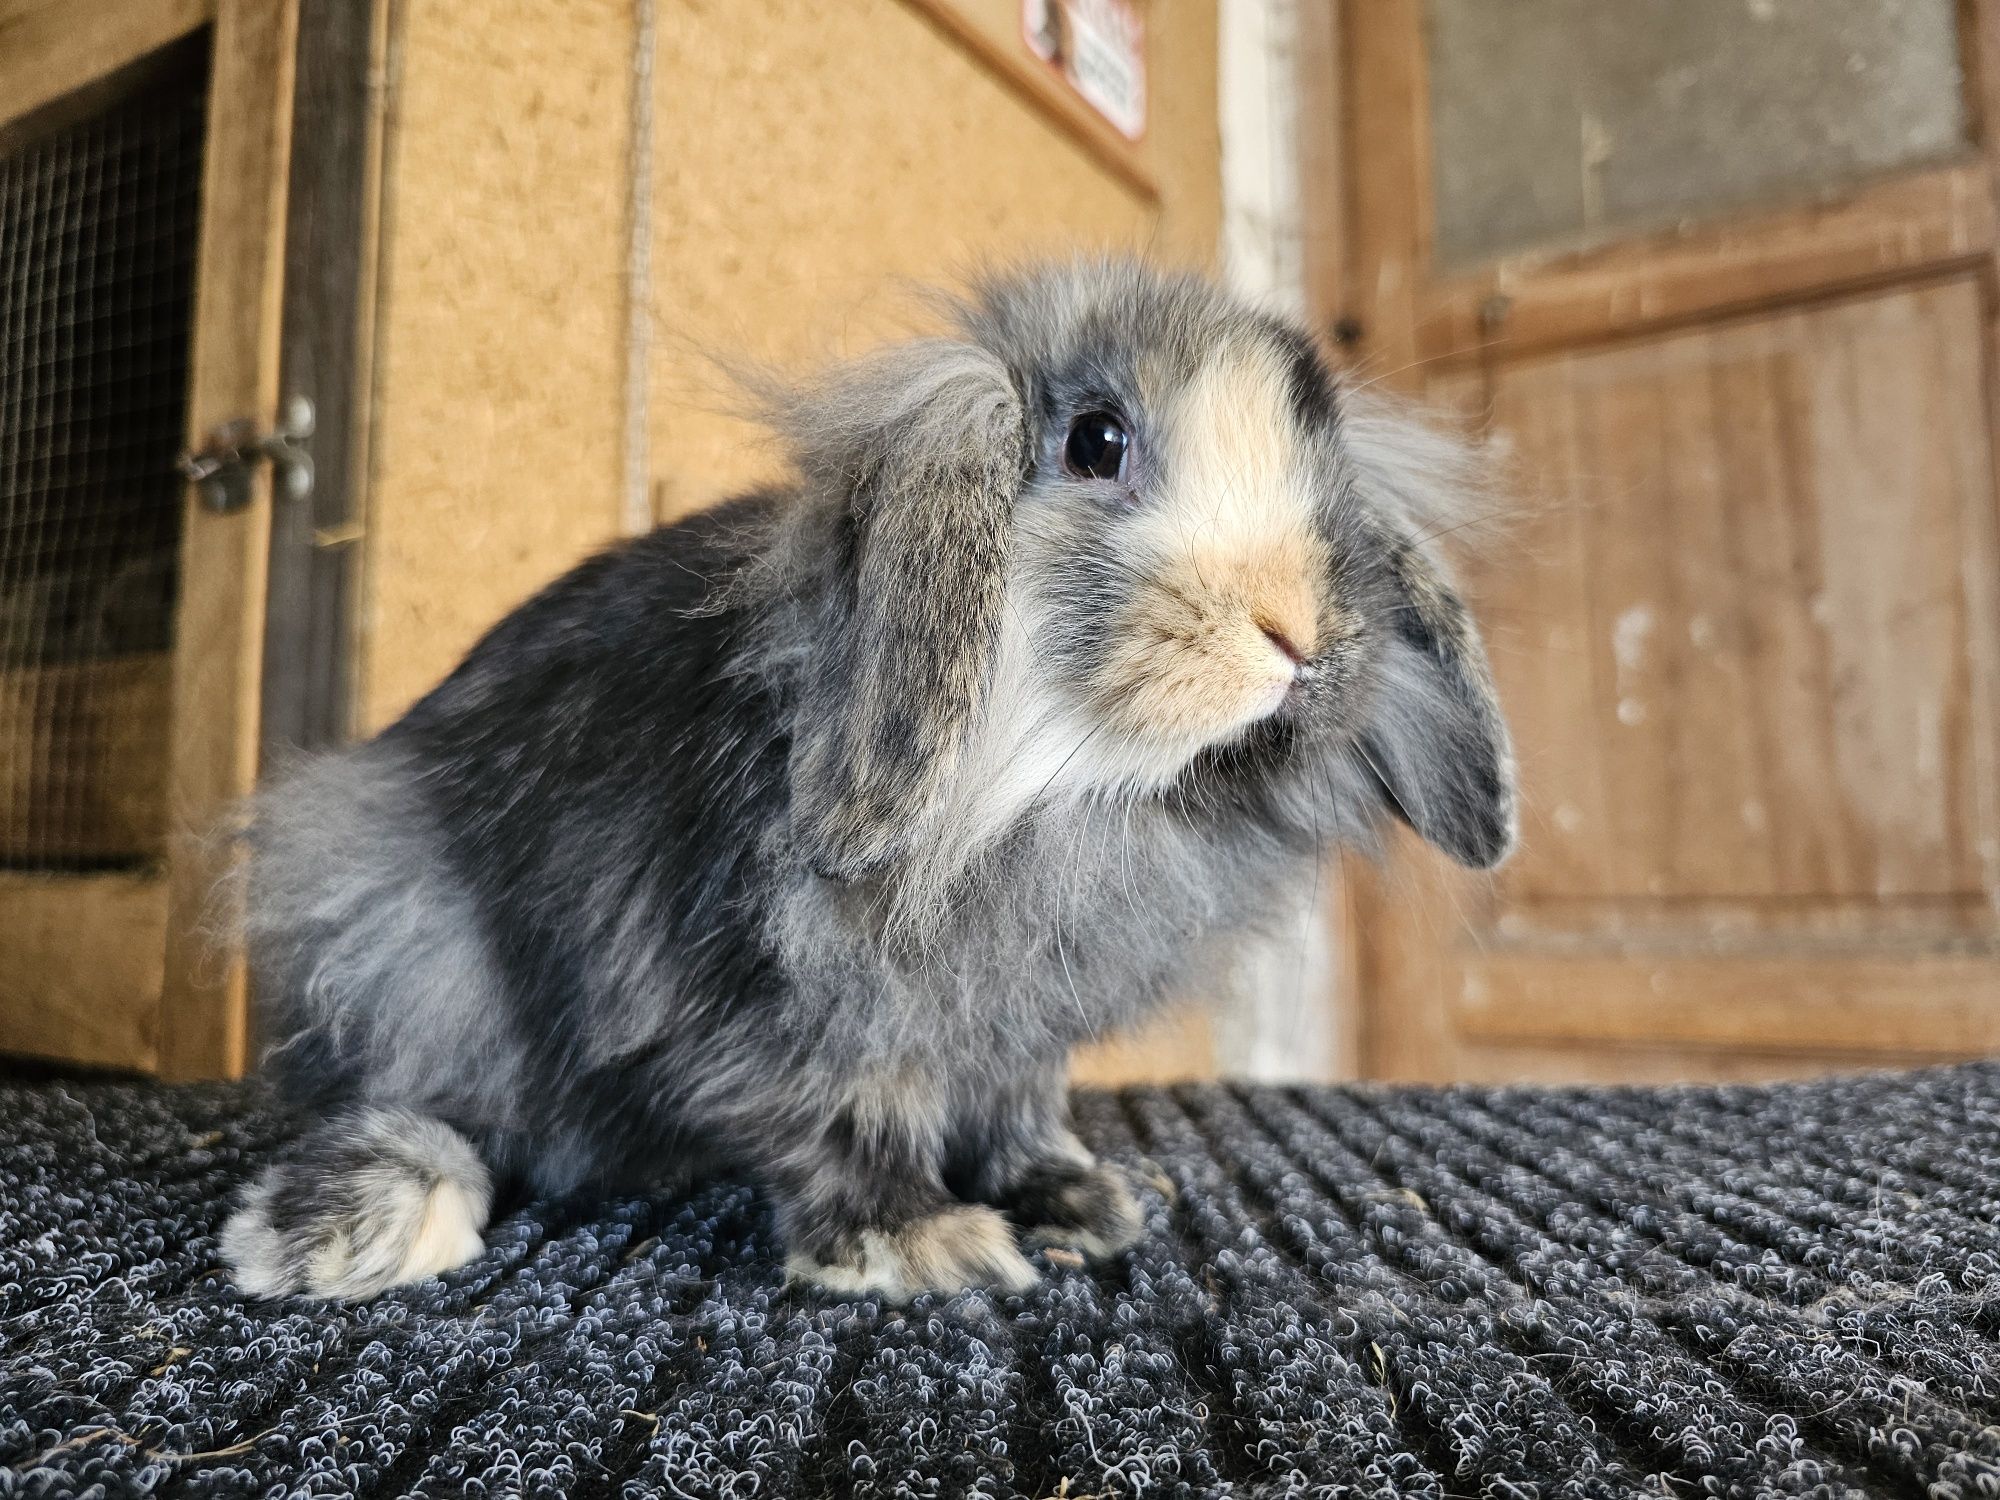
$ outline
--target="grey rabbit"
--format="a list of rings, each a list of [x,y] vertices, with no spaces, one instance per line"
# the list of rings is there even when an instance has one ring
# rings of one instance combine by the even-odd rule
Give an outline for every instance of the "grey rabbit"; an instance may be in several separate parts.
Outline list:
[[[1465,473],[1460,450],[1338,380],[1307,333],[1200,280],[1114,259],[995,274],[955,302],[951,332],[894,346],[768,397],[794,477],[606,550],[513,612],[401,720],[369,742],[304,763],[259,801],[248,836],[248,934],[273,1073],[305,1130],[247,1189],[222,1239],[243,1291],[361,1297],[478,1256],[497,1186],[550,1192],[741,1173],[769,1192],[792,1275],[837,1293],[884,1298],[1032,1284],[1037,1245],[1112,1257],[1143,1232],[1132,1189],[1068,1127],[1067,1053],[1208,982],[1332,844],[1396,816],[1464,864],[1493,865],[1514,839],[1513,765],[1479,641],[1421,531]]]

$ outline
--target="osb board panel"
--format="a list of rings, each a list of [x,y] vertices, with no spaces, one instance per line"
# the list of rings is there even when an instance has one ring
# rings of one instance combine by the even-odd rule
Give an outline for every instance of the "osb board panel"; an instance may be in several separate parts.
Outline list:
[[[1128,1035],[1113,1037],[1078,1050],[1072,1059],[1071,1078],[1079,1085],[1112,1085],[1140,1082],[1168,1082],[1214,1077],[1217,1071],[1213,1013],[1198,1005],[1183,1005],[1172,1008]]]
[[[1096,159],[1137,190],[1151,197],[1157,191],[1148,162],[1143,127],[1138,138],[1129,138],[1061,76],[1060,72],[1024,45],[1024,20],[1021,0],[903,0],[942,29],[1031,104],[1091,150]]]
[[[1149,11],[1153,111],[1148,148],[1162,195],[1157,211],[944,32],[900,0],[855,0],[832,8],[795,0],[692,0],[662,8],[656,89],[654,307],[658,339],[651,392],[653,460],[662,517],[679,515],[771,471],[768,445],[753,427],[725,415],[732,397],[705,357],[708,351],[791,364],[862,346],[912,325],[908,281],[950,280],[977,262],[1080,247],[1147,248],[1172,261],[1210,263],[1220,217],[1212,0],[1181,0]]]
[[[1217,5],[1214,0],[1156,0],[1146,8],[1149,76],[1147,159],[1154,172],[1161,202],[1158,222],[1149,243],[1154,252],[1171,262],[1213,267],[1219,252],[1222,206]]]
[[[615,533],[621,469],[627,157],[633,19],[629,0],[576,0],[557,8],[529,0],[402,0],[394,14],[372,486],[367,530],[359,694],[363,729],[381,726],[444,674],[498,615]]]
[[[0,872],[0,904],[8,934],[8,962],[0,977],[0,1053],[38,1056],[93,1066],[152,1071],[158,1063],[159,1002],[164,982],[168,900],[167,881],[156,875],[37,876]],[[78,932],[94,934],[93,942],[79,944]]]
[[[979,260],[1088,245],[1145,249],[1176,262],[1211,263],[1220,219],[1213,0],[1180,0],[1150,17],[1152,90],[1148,148],[1162,198],[1151,207],[949,37],[898,0],[819,7],[802,0],[711,0],[660,7],[656,69],[651,434],[659,510],[668,519],[769,472],[768,447],[754,428],[726,414],[734,399],[709,353],[796,363],[910,326],[907,281],[946,279]],[[492,619],[614,532],[619,503],[631,10],[616,0],[587,0],[555,14],[526,0],[406,0],[395,10],[375,439],[360,646],[360,728],[379,728],[444,673]]]

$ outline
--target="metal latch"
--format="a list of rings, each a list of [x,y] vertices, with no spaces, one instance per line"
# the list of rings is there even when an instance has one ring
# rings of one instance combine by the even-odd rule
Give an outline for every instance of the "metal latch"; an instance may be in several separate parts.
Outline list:
[[[251,495],[251,475],[257,462],[271,462],[276,493],[293,501],[307,498],[313,489],[313,463],[303,444],[314,432],[315,414],[312,402],[301,395],[286,399],[276,428],[261,436],[250,419],[235,419],[214,430],[202,450],[182,454],[178,466],[182,475],[196,486],[205,508],[218,513],[231,513],[249,506]]]

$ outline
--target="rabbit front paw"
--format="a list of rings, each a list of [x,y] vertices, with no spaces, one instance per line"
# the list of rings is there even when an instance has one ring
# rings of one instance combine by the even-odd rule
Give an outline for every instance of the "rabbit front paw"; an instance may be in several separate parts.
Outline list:
[[[943,1208],[893,1229],[869,1228],[831,1237],[825,1248],[795,1252],[786,1263],[790,1276],[842,1295],[875,1295],[893,1303],[905,1303],[924,1292],[948,1294],[971,1288],[989,1288],[1005,1292],[1024,1292],[1038,1282],[1036,1270],[1020,1251],[1007,1220],[990,1207],[965,1205]]]
[[[1029,1249],[1072,1248],[1092,1260],[1106,1260],[1135,1244],[1144,1232],[1142,1209],[1120,1169],[1100,1163],[1084,1168],[1057,1168],[1031,1177],[1016,1191],[1012,1208],[1025,1225],[1021,1242]]]

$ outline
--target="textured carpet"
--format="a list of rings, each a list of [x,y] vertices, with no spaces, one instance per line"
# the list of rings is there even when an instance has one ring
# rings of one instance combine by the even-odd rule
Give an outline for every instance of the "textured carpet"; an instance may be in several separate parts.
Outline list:
[[[0,1084],[0,1494],[130,1493],[861,1495],[1695,1494],[2000,1492],[2000,1066],[1795,1086],[1667,1091],[1147,1090],[1079,1098],[1080,1127],[1095,1144],[1152,1176],[1150,1240],[1124,1262],[1095,1274],[1060,1264],[1024,1299],[968,1295],[898,1313],[782,1288],[766,1208],[752,1191],[720,1185],[689,1199],[539,1203],[503,1215],[486,1256],[461,1272],[360,1306],[243,1303],[218,1267],[213,1237],[232,1188],[284,1131],[252,1089]]]

